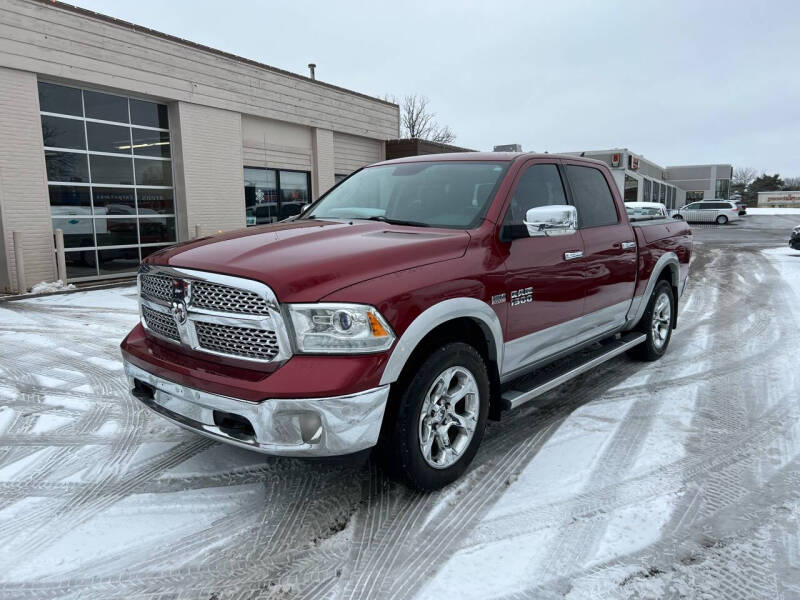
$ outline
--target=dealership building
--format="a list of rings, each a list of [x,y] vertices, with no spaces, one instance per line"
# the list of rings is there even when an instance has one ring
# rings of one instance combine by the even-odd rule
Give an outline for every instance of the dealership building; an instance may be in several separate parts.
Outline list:
[[[730,184],[732,176],[732,166],[728,164],[690,165],[663,167],[626,148],[575,152],[569,154],[581,155],[603,161],[610,167],[615,180],[626,202],[658,202],[673,210],[681,207],[687,203],[701,200],[728,199],[730,194]]]
[[[353,170],[385,158],[385,140],[399,137],[398,105],[78,8],[47,0],[3,0],[0,4],[0,245],[0,292],[17,288],[17,264],[23,268],[25,286],[56,279],[54,230],[63,230],[67,276],[71,282],[117,277],[135,272],[140,260],[163,246],[202,235],[289,217]]]

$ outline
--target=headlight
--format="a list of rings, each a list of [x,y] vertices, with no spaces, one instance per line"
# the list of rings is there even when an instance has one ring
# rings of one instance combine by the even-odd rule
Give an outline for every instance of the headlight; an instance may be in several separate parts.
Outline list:
[[[286,309],[290,317],[294,331],[296,348],[299,353],[371,353],[383,351],[389,348],[395,340],[394,334],[385,320],[376,309],[368,305],[337,303],[315,303],[311,304],[287,304]]]

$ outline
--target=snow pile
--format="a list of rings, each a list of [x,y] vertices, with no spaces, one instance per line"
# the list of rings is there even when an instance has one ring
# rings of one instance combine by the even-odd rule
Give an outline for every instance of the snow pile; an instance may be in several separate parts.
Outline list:
[[[75,286],[72,284],[66,284],[61,279],[54,282],[40,282],[34,285],[31,289],[31,293],[36,294],[58,292],[56,291],[74,290]]]
[[[800,208],[789,208],[767,207],[747,207],[747,215],[755,215],[759,216],[764,215],[800,215]]]

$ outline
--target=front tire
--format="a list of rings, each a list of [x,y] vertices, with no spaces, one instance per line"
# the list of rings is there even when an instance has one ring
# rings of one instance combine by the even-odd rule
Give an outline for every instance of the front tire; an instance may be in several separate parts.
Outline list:
[[[728,217],[724,215],[719,215],[716,219],[716,223],[720,225],[724,225],[728,223]]]
[[[480,354],[470,345],[455,341],[436,349],[416,370],[399,393],[396,417],[388,441],[388,458],[392,469],[400,474],[413,486],[423,490],[439,489],[459,478],[465,471],[473,459],[484,434],[489,406],[490,384],[486,365]]]
[[[648,336],[644,342],[630,351],[630,355],[638,360],[649,361],[656,361],[665,354],[671,338],[675,301],[673,288],[667,281],[661,280],[656,285],[644,314],[637,328]]]

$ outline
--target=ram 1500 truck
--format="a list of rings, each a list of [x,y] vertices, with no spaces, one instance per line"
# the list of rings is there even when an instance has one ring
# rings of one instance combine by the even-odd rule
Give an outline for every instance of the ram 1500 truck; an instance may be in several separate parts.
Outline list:
[[[357,171],[292,219],[184,243],[148,256],[137,275],[142,320],[121,344],[132,394],[151,409],[182,426],[220,441],[274,455],[317,457],[354,453],[378,445],[387,463],[419,489],[437,489],[461,476],[475,455],[487,422],[624,351],[647,361],[663,356],[677,321],[679,299],[687,283],[692,241],[688,224],[667,218],[631,223],[609,169],[601,162],[579,157],[542,154],[470,153],[422,156],[382,162]]]

